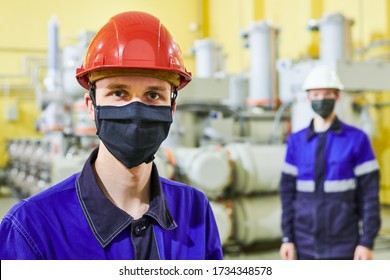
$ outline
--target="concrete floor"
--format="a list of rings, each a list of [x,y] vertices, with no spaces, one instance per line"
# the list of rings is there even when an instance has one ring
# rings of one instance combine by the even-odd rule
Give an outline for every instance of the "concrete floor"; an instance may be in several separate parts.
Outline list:
[[[379,260],[390,260],[390,206],[383,206],[381,210],[382,221],[382,225],[380,233],[376,241],[374,255],[374,259]],[[237,252],[233,254],[225,254],[225,259],[233,259],[268,260],[279,260],[280,258],[278,252],[278,244],[274,244],[276,245],[269,246],[270,248],[257,251],[253,253],[247,253]],[[2,218],[5,214],[18,200],[10,195],[7,191],[2,191],[0,188],[0,218]]]

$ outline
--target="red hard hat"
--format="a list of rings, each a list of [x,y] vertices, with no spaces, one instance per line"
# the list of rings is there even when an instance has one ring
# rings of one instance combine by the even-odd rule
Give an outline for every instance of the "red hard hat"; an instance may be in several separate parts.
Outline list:
[[[166,27],[161,23],[159,19],[147,13],[143,12],[132,11],[119,14],[111,18],[98,32],[93,39],[88,49],[83,63],[81,67],[76,69],[76,77],[81,86],[89,90],[89,73],[99,70],[106,70],[122,68],[157,70],[179,74],[180,79],[178,89],[183,88],[187,83],[191,81],[191,73],[187,71],[184,65],[182,55],[180,48]]]

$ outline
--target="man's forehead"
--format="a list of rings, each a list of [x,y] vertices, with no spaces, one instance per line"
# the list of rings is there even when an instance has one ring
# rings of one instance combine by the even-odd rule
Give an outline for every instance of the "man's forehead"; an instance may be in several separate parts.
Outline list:
[[[115,88],[122,88],[141,87],[148,88],[159,89],[163,90],[171,88],[171,84],[168,82],[157,78],[144,76],[134,76],[127,75],[123,76],[107,77],[96,82],[97,87],[104,87],[112,89]]]
[[[328,94],[337,93],[338,90],[337,89],[325,88],[322,88],[318,89],[312,89],[308,91],[309,93],[314,94]]]

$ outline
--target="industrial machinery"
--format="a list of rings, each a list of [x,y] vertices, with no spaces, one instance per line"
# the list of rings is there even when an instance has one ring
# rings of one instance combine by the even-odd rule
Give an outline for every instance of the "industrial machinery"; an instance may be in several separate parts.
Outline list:
[[[377,91],[389,89],[390,64],[379,62],[353,61],[350,36],[351,21],[338,13],[325,15],[321,20],[310,23],[310,29],[319,31],[321,36],[320,59],[296,61],[277,58],[277,45],[278,29],[267,21],[253,23],[248,31],[242,32],[242,38],[250,49],[251,63],[248,75],[225,73],[222,48],[210,39],[195,42],[193,50],[196,61],[196,75],[191,83],[179,94],[177,110],[169,135],[158,152],[155,159],[160,175],[189,184],[203,191],[209,198],[218,223],[222,242],[227,254],[249,254],[256,250],[261,250],[266,243],[278,246],[281,235],[280,226],[281,210],[278,193],[278,185],[284,159],[286,137],[291,133],[307,125],[313,115],[301,87],[306,74],[317,64],[326,63],[334,67],[342,80],[346,91],[337,109],[341,118],[364,129],[370,134],[372,123],[366,110],[357,113],[353,105],[353,96],[347,92]],[[88,43],[94,33],[87,32],[81,37],[78,46],[67,46],[61,51],[58,47],[58,38],[56,21],[52,19],[49,25],[49,55],[47,75],[43,84],[37,83],[37,97],[43,112],[38,127],[44,134],[43,139],[11,139],[8,144],[9,162],[6,179],[18,197],[23,197],[34,194],[81,170],[90,151],[98,145],[94,123],[90,121],[84,109],[82,99],[84,92],[74,79],[74,69],[80,65]]]

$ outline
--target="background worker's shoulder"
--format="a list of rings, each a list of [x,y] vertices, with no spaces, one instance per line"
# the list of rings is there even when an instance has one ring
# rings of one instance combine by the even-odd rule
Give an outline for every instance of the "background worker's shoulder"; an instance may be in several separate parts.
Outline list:
[[[307,138],[309,127],[305,127],[305,128],[299,130],[291,133],[292,134],[288,135],[287,140],[291,140],[290,141],[293,139],[298,141],[301,140],[306,140]]]
[[[346,123],[342,123],[343,125],[343,132],[348,135],[352,137],[361,137],[365,138],[368,137],[368,136],[365,131],[353,125],[348,124]]]

